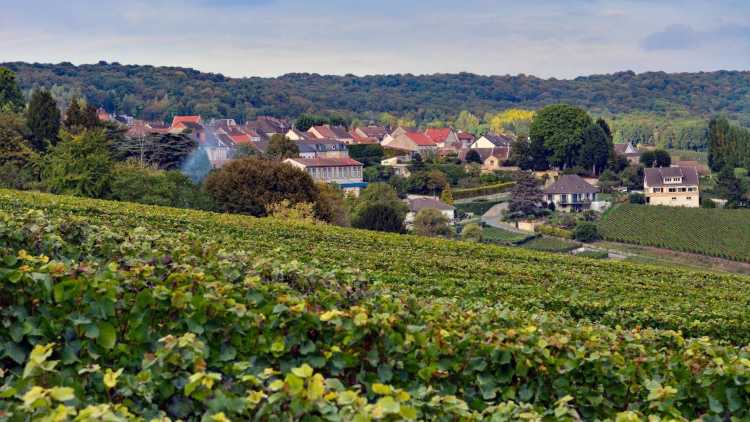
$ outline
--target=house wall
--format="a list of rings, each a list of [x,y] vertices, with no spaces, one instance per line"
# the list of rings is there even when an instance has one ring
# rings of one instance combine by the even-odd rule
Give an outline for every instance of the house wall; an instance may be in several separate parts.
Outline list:
[[[554,203],[557,210],[565,211],[569,211],[577,209],[589,209],[592,202],[596,200],[596,193],[588,194],[579,194],[577,201],[573,201],[573,193],[567,194],[545,194],[544,199],[549,202],[550,200]],[[562,200],[564,196],[566,200]]]
[[[656,193],[649,191],[652,189],[647,189],[646,196],[648,205],[655,205],[672,206],[697,208],[700,204],[699,199],[700,195],[696,186],[696,190],[693,192],[666,192]]]
[[[441,210],[441,213],[449,220],[449,224],[454,224],[455,218],[455,210]],[[407,225],[411,225],[413,223],[416,216],[416,213],[410,211],[405,217],[404,223]]]

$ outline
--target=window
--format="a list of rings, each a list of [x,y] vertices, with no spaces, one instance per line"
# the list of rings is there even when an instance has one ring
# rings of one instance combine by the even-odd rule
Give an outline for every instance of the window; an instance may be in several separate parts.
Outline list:
[[[678,199],[676,197],[672,197],[673,202],[674,201]]]
[[[568,196],[567,194],[564,194],[560,195],[560,203],[562,203],[564,204],[568,202]]]
[[[692,197],[688,197],[685,199],[689,200],[692,200]]]
[[[652,192],[655,193],[659,193],[663,192],[663,188],[652,188]]]
[[[676,192],[676,188],[670,188],[667,190],[671,193],[672,193]]]

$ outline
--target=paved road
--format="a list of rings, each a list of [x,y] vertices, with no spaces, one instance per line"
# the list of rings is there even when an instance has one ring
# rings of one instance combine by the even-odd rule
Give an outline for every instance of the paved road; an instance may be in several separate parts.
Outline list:
[[[512,232],[522,234],[530,234],[528,232],[517,229],[515,226],[502,221],[503,216],[508,207],[507,201],[496,205],[491,208],[481,217],[481,221],[487,225]]]

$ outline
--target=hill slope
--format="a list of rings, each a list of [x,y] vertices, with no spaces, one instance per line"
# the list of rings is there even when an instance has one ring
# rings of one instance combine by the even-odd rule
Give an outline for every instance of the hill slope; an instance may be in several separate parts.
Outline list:
[[[611,327],[589,323],[580,315],[541,311],[530,302],[513,308],[498,302],[500,287],[534,284],[551,293],[573,281],[577,291],[566,291],[571,297],[600,289],[619,302],[638,301],[632,313],[643,325],[660,324],[671,310],[666,301],[681,301],[700,285],[718,320],[731,314],[732,301],[744,301],[749,279],[619,265],[603,266],[593,261],[461,243],[280,222],[271,220],[0,190],[0,319],[8,329],[0,330],[0,416],[22,419],[133,420],[173,419],[222,421],[258,419],[395,420],[591,420],[596,419],[639,420],[648,414],[673,419],[750,417],[750,356],[746,350],[706,338],[690,340],[673,331]],[[539,289],[521,292],[544,305]],[[477,278],[483,278],[487,295],[472,288]],[[726,330],[737,333],[736,321],[723,319]],[[638,290],[647,290],[656,300],[646,303]],[[679,324],[705,328],[699,319]],[[598,281],[588,285],[583,274],[589,274]],[[364,272],[341,265],[357,264]]]
[[[483,76],[465,73],[428,75],[324,76],[313,74],[290,74],[275,78],[229,78],[185,68],[109,64],[105,63],[77,66],[69,64],[31,64],[14,62],[2,64],[17,72],[23,90],[38,86],[55,87],[62,94],[80,92],[91,102],[108,110],[153,119],[163,119],[176,114],[199,113],[207,117],[233,117],[239,119],[258,114],[294,117],[304,112],[336,112],[375,117],[378,112],[411,113],[421,121],[455,116],[459,110],[466,109],[478,115],[511,107],[536,108],[556,102],[566,102],[584,107],[596,113],[652,112],[662,114],[676,109],[700,116],[723,113],[750,125],[750,72],[727,71],[671,74],[656,72],[637,74],[630,72],[582,77],[573,80],[541,79],[531,76]]]

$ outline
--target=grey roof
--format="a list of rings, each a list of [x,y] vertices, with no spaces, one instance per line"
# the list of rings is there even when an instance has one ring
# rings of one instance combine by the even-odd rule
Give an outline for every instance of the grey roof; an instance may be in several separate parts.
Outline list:
[[[343,151],[347,151],[347,147],[346,144],[340,141],[328,139],[315,139],[311,140],[298,140],[296,143],[299,149],[300,153],[309,152],[315,153],[322,152]]]
[[[496,146],[507,146],[513,143],[513,139],[507,136],[496,134],[488,133],[483,136]]]
[[[561,175],[556,182],[544,189],[544,194],[561,194],[584,193],[597,193],[598,189],[587,182],[579,176],[574,174],[572,175]]]
[[[658,186],[694,186],[699,184],[699,177],[695,167],[663,167],[661,168],[648,168],[644,169],[644,178],[646,185],[651,187]],[[682,183],[672,183],[664,184],[664,178],[666,177],[682,177]]]
[[[435,198],[409,198],[407,200],[409,207],[412,212],[416,213],[423,209],[432,208],[439,210],[454,210],[454,207],[443,202]]]

